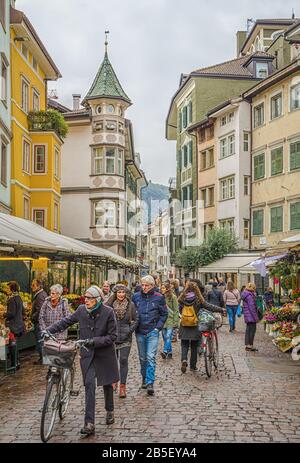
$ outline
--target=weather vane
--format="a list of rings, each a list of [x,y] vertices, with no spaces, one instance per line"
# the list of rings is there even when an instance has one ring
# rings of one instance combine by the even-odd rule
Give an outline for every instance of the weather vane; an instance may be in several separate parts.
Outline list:
[[[109,30],[106,30],[105,33],[105,50],[107,53],[108,39]]]

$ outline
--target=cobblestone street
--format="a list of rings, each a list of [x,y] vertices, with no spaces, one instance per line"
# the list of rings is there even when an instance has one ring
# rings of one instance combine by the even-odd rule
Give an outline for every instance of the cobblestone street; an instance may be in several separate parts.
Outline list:
[[[258,327],[256,342],[259,352],[255,353],[244,353],[244,322],[239,320],[237,333],[229,334],[227,325],[220,329],[220,348],[221,352],[219,372],[207,380],[205,373],[203,359],[198,362],[199,371],[182,374],[180,370],[179,342],[173,344],[174,348],[173,360],[164,361],[158,356],[157,375],[154,397],[149,397],[140,387],[141,381],[135,344],[131,354],[127,399],[120,399],[115,394],[115,424],[109,427],[105,425],[105,412],[103,406],[102,388],[98,389],[96,425],[96,435],[87,439],[80,439],[79,430],[83,423],[84,399],[84,389],[81,385],[79,396],[71,399],[68,412],[63,422],[56,424],[51,442],[143,442],[147,443],[154,442],[300,442],[300,364],[291,361],[290,354],[282,354],[273,345],[269,337],[264,333],[262,323]],[[21,369],[14,375],[5,377],[0,387],[0,442],[39,442],[40,410],[44,396],[46,367],[32,365],[36,355],[28,351],[22,359]],[[78,367],[76,380],[78,387],[81,383],[81,375]]]

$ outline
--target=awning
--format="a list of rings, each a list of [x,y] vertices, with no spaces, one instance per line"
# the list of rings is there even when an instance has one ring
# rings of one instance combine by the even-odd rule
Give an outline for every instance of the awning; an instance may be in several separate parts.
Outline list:
[[[267,249],[266,254],[266,256],[271,256],[277,254],[281,251],[282,252],[288,252],[289,250],[293,250],[297,251],[300,250],[300,234],[296,234],[298,235],[291,236],[280,241],[277,245],[272,247],[272,248]]]
[[[256,273],[255,269],[249,265],[257,258],[261,257],[261,254],[255,253],[241,253],[239,254],[228,254],[223,258],[216,261],[204,267],[201,267],[197,270],[201,273]]]
[[[132,268],[139,267],[139,264],[125,258],[121,257],[110,251],[67,236],[52,232],[31,221],[12,216],[0,212],[0,254],[4,254],[23,255],[27,253],[35,253],[44,256],[61,257],[61,259],[73,257],[79,257],[105,263],[109,265],[127,267]]]
[[[268,265],[272,265],[275,262],[284,258],[287,254],[288,253],[283,253],[281,254],[268,257],[260,258],[252,262],[250,265],[256,269],[257,273],[258,273],[262,276],[265,277],[268,271],[267,268]]]

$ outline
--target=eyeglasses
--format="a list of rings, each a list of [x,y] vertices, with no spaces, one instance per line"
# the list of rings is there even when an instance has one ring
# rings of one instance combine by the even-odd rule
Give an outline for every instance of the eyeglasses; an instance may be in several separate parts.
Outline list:
[[[87,300],[91,300],[96,298],[92,297],[85,296],[83,297]]]

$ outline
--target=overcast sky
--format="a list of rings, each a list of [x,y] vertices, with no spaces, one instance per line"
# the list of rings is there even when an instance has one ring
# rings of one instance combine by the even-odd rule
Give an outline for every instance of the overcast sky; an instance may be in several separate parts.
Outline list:
[[[16,0],[16,8],[25,12],[60,70],[63,77],[58,81],[48,86],[57,89],[60,102],[72,106],[72,93],[81,93],[84,97],[94,78],[103,59],[104,51],[104,31],[109,28],[109,58],[124,89],[134,104],[128,111],[126,116],[132,120],[134,130],[135,150],[141,154],[143,168],[148,179],[152,181],[167,184],[170,177],[175,175],[175,142],[165,140],[165,121],[171,99],[178,87],[180,74],[236,57],[236,30],[246,30],[247,18],[290,18],[294,7],[296,16],[300,16],[300,6],[296,9],[299,0],[229,0],[225,1],[219,0],[98,0]]]

